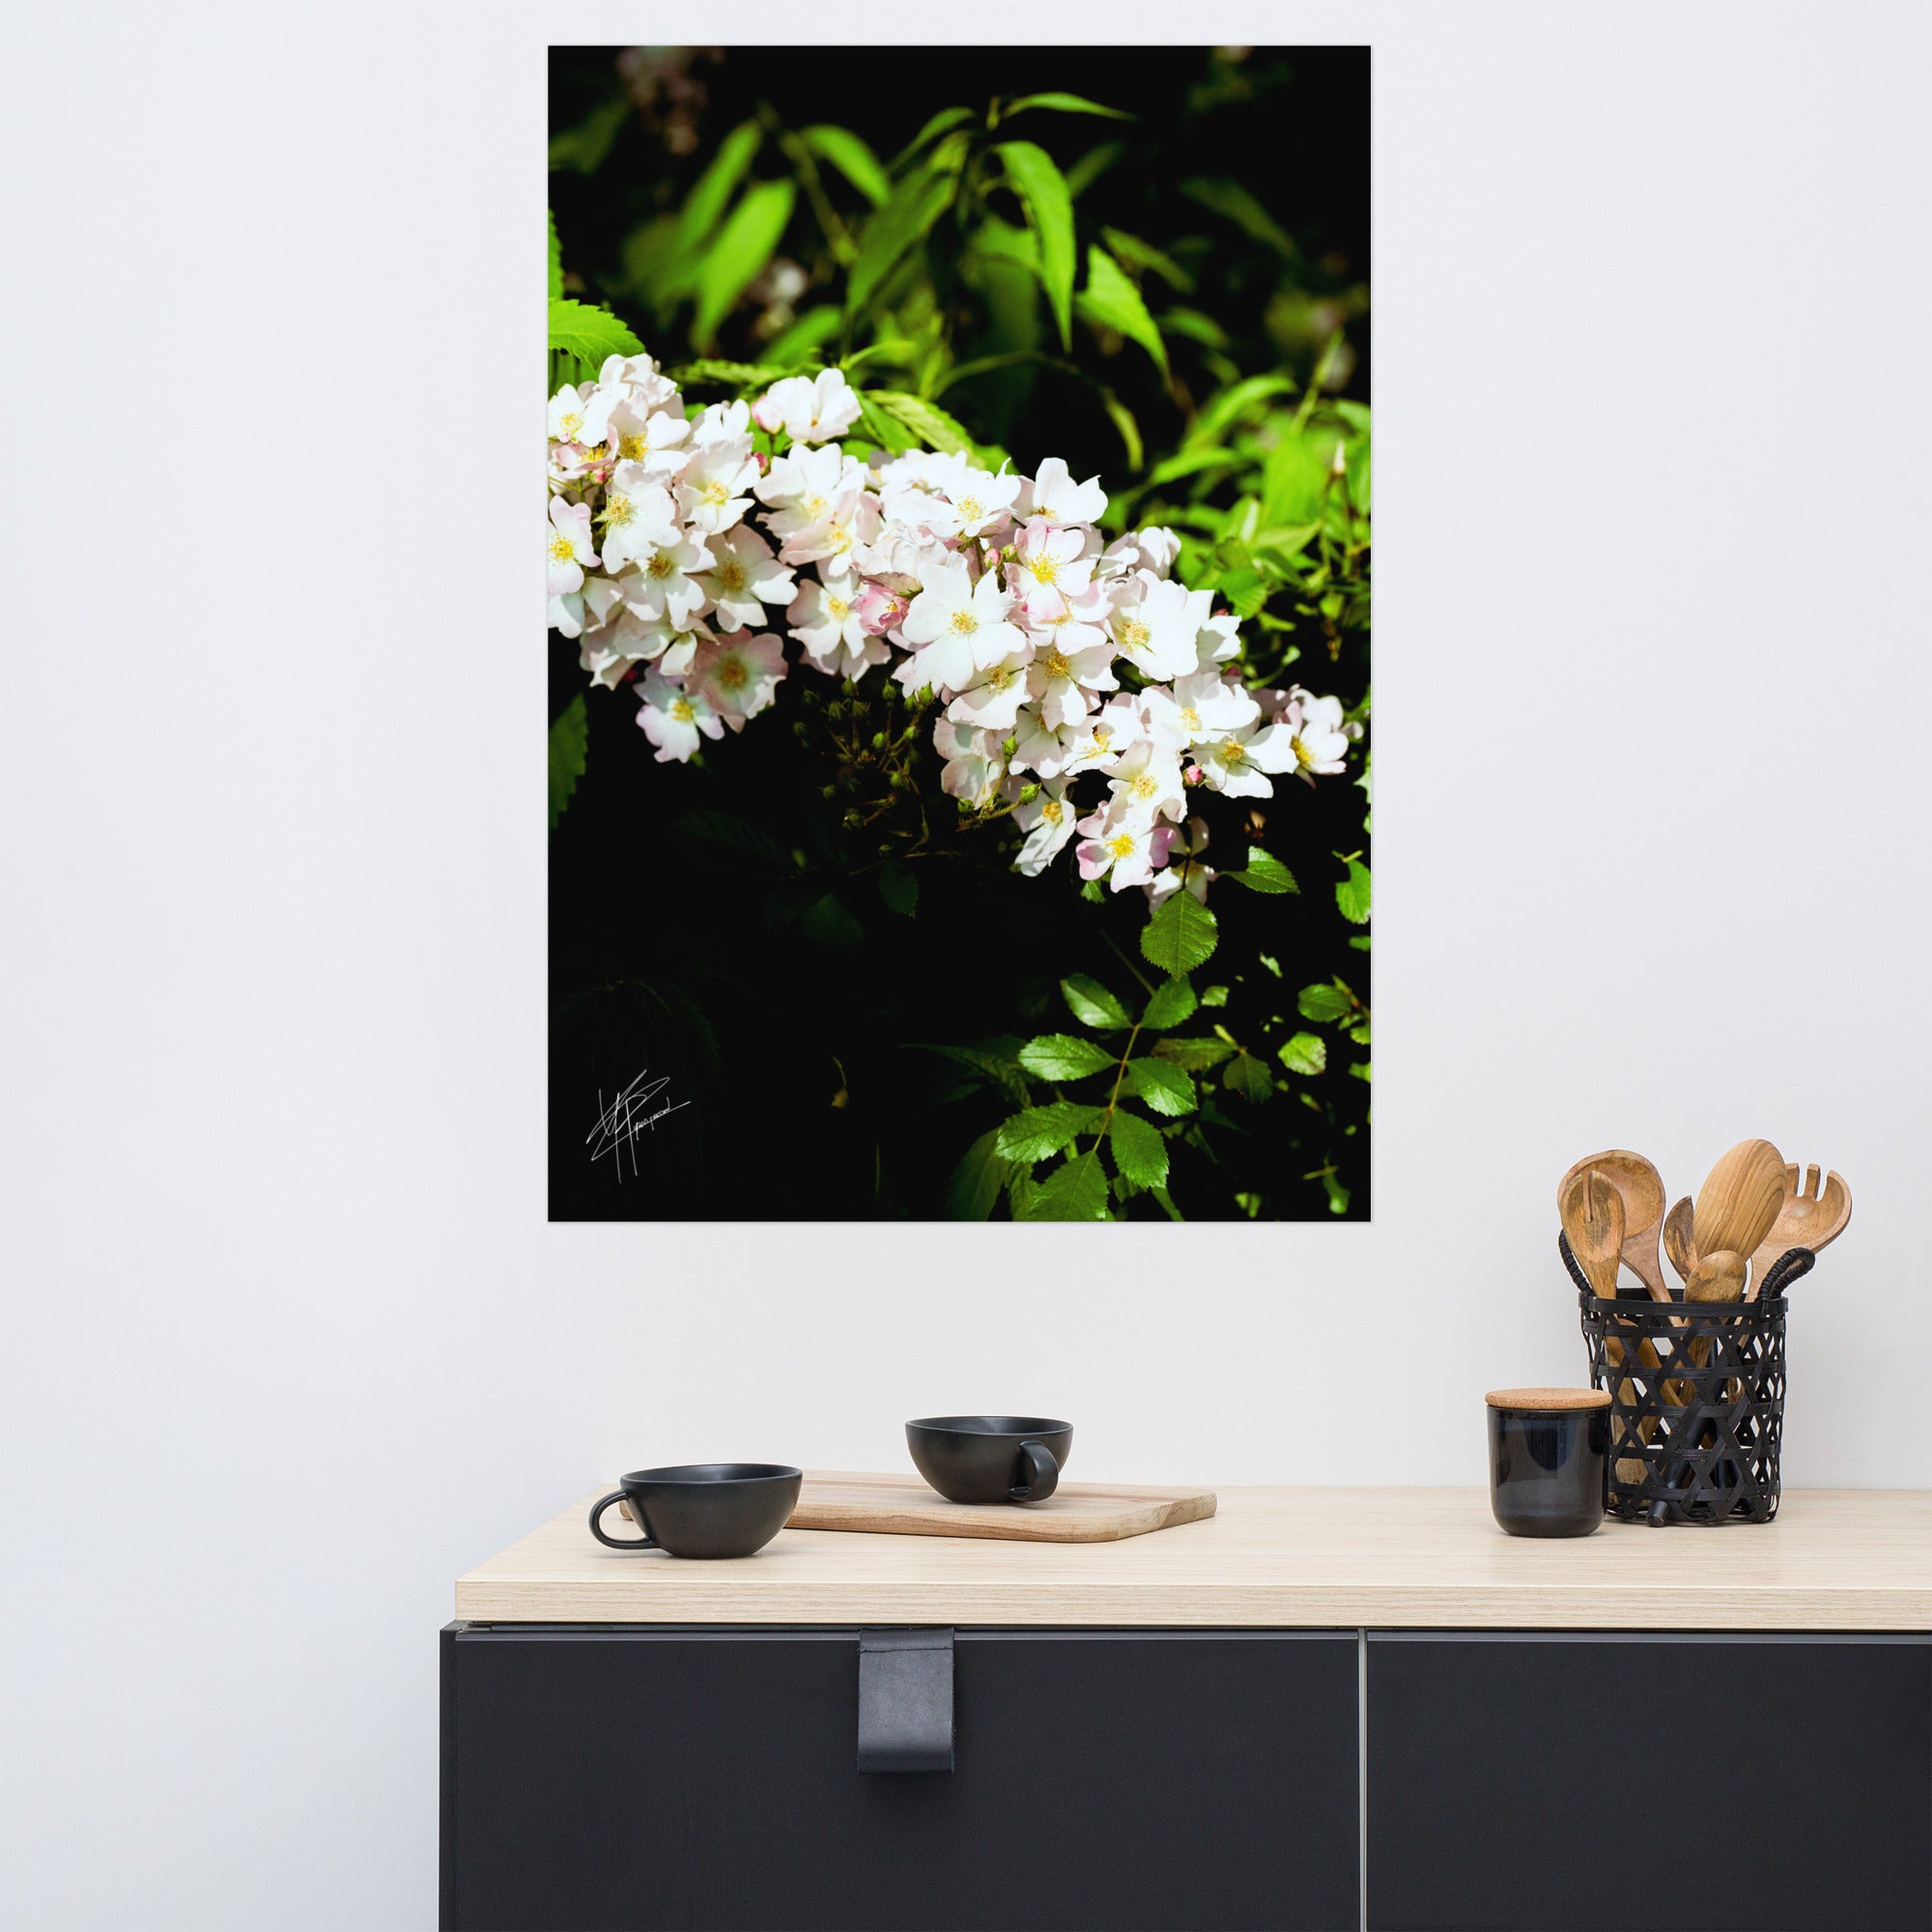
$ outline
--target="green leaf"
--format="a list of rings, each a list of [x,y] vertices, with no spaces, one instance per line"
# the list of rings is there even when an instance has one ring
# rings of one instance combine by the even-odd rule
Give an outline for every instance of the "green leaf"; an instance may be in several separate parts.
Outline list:
[[[974,443],[969,434],[955,419],[935,405],[919,396],[904,392],[877,389],[866,391],[867,400],[884,410],[928,447],[947,453],[973,453]]]
[[[1347,1212],[1351,1193],[1339,1179],[1331,1170],[1324,1170],[1319,1175],[1327,1195],[1330,1211],[1338,1216]]]
[[[980,1135],[971,1146],[954,1170],[946,1189],[943,1207],[944,1218],[958,1220],[987,1220],[1001,1191],[1012,1172],[1012,1165],[996,1151],[997,1128]]]
[[[967,1046],[912,1042],[913,1049],[937,1053],[969,1069],[999,1087],[1020,1107],[1028,1103],[1029,1094],[1016,1060],[1007,1048],[1008,1036]],[[1014,1038],[1010,1045],[1015,1051],[1019,1042]]]
[[[1064,177],[1045,150],[1029,141],[1009,141],[995,146],[1009,182],[1023,208],[1030,227],[1039,240],[1039,276],[1060,331],[1063,348],[1071,349],[1070,319],[1076,258],[1071,194]]]
[[[958,185],[955,174],[927,165],[912,172],[894,188],[891,198],[867,220],[858,257],[848,278],[846,307],[848,315],[859,315],[904,254],[925,236],[938,216],[951,203]]]
[[[548,211],[548,296],[551,300],[561,299],[563,293],[560,244],[556,229],[554,211]]]
[[[1268,455],[1263,471],[1262,521],[1268,526],[1319,526],[1329,486],[1329,469],[1338,437],[1332,428],[1319,431],[1311,426],[1298,433],[1286,429]]]
[[[1359,860],[1348,860],[1348,876],[1335,887],[1336,903],[1343,917],[1353,923],[1360,924],[1369,922],[1371,906],[1371,869]]]
[[[997,1129],[996,1149],[1004,1159],[1028,1164],[1047,1158],[1099,1120],[1104,1109],[1068,1102],[1056,1102],[1020,1110]]]
[[[1227,1059],[1236,1049],[1230,1042],[1210,1037],[1179,1037],[1169,1036],[1158,1041],[1152,1049],[1154,1055],[1189,1071],[1207,1070]]]
[[[902,452],[919,446],[917,438],[896,418],[878,407],[865,391],[859,391],[859,399],[862,422],[867,435],[883,449],[895,452]]]
[[[815,125],[800,129],[799,138],[814,156],[830,163],[876,208],[890,199],[891,182],[872,151],[859,135],[840,126]]]
[[[643,345],[629,327],[607,310],[569,298],[555,298],[549,301],[549,348],[575,356],[594,373],[610,355],[632,355],[640,353]]]
[[[789,868],[791,863],[783,849],[768,833],[734,814],[712,810],[684,812],[674,822],[673,830],[684,837],[700,839],[766,862],[776,867]]]
[[[1117,1064],[1116,1059],[1084,1037],[1061,1034],[1037,1036],[1020,1049],[1018,1057],[1021,1066],[1041,1079],[1056,1081],[1076,1079],[1113,1067]]]
[[[1007,104],[1001,112],[1001,119],[1007,119],[1025,111],[1039,109],[1094,115],[1120,120],[1133,120],[1134,116],[1122,110],[1104,105],[1068,92],[1049,91],[1020,98]]]
[[[1289,1072],[1306,1075],[1319,1075],[1326,1069],[1326,1043],[1321,1037],[1304,1031],[1297,1031],[1279,1050],[1278,1057]]]
[[[973,118],[971,110],[961,107],[942,109],[932,116],[909,144],[894,159],[891,169],[895,172],[936,137]]]
[[[787,328],[766,346],[766,354],[774,364],[788,365],[819,349],[838,333],[842,322],[842,310],[830,304],[820,304],[809,310]]]
[[[1124,1179],[1145,1189],[1166,1185],[1170,1158],[1165,1138],[1146,1121],[1122,1108],[1116,1108],[1108,1130],[1117,1169]]]
[[[1144,450],[1141,434],[1136,418],[1110,389],[1103,386],[1098,391],[1103,407],[1122,439],[1129,469],[1138,472],[1144,463]]]
[[[1273,1092],[1272,1077],[1264,1062],[1252,1053],[1242,1050],[1235,1055],[1222,1073],[1222,1085],[1230,1091],[1254,1103],[1259,1103],[1269,1098]]]
[[[1088,252],[1088,280],[1077,303],[1083,316],[1092,326],[1113,329],[1146,348],[1165,378],[1170,375],[1166,348],[1138,290],[1106,250],[1091,243]]]
[[[716,226],[762,143],[763,133],[757,122],[749,120],[737,126],[720,142],[716,156],[700,176],[678,215],[671,250],[674,257],[693,259]]]
[[[1078,1155],[1052,1172],[1030,1192],[1024,1211],[1015,1217],[1028,1220],[1089,1221],[1109,1219],[1107,1178],[1096,1148]]]
[[[587,745],[587,718],[584,696],[580,692],[549,728],[549,827],[554,831],[585,768]]]
[[[1200,1003],[1203,1008],[1226,1008],[1230,989],[1224,985],[1214,985],[1204,989],[1200,996]]]
[[[919,894],[918,878],[909,867],[897,860],[887,862],[881,869],[879,877],[880,896],[889,909],[907,918],[915,917]]]
[[[1193,1080],[1186,1071],[1163,1058],[1143,1058],[1129,1061],[1126,1065],[1126,1078],[1136,1096],[1157,1114],[1179,1116],[1192,1111],[1197,1103]]]
[[[631,98],[625,93],[597,105],[581,123],[553,136],[549,144],[548,166],[553,171],[594,172],[604,159],[632,106]]]
[[[1065,171],[1069,193],[1076,201],[1086,188],[1127,152],[1126,143],[1107,140],[1091,149]]]
[[[696,276],[697,302],[692,325],[693,343],[707,349],[717,327],[746,289],[767,266],[790,218],[796,193],[795,183],[787,179],[753,184],[746,191],[705,252]]]
[[[1255,617],[1267,601],[1273,586],[1250,564],[1228,572],[1222,579],[1218,588],[1237,617],[1244,619]]]
[[[692,360],[669,372],[672,379],[683,385],[709,384],[739,388],[768,385],[786,373],[784,365],[766,363],[754,364],[717,358],[704,357]]]
[[[1270,374],[1246,378],[1220,391],[1204,406],[1191,424],[1181,446],[1190,450],[1217,447],[1222,441],[1226,431],[1244,413],[1278,394],[1293,391],[1297,385],[1293,379],[1284,374]]]
[[[1218,940],[1218,923],[1215,915],[1184,890],[1174,893],[1157,908],[1140,933],[1142,955],[1170,976],[1183,975],[1197,969],[1214,952]]]
[[[1293,242],[1249,189],[1230,179],[1195,178],[1181,184],[1179,192],[1233,221],[1253,239],[1273,250],[1293,264],[1300,258]]]
[[[1313,984],[1302,988],[1297,997],[1297,1009],[1302,1017],[1319,1022],[1332,1022],[1342,1018],[1353,1010],[1355,1004],[1352,994],[1340,980],[1332,984]]]
[[[1104,242],[1117,259],[1135,269],[1156,272],[1173,287],[1183,292],[1192,289],[1194,279],[1169,256],[1138,236],[1111,227],[1104,227],[1101,232]]]
[[[1120,1001],[1097,980],[1083,975],[1072,975],[1061,980],[1061,989],[1070,1010],[1080,1023],[1104,1033],[1130,1025],[1130,1016]]]
[[[864,929],[857,918],[835,894],[827,892],[805,909],[800,920],[801,929],[816,944],[830,951],[847,952],[857,950],[864,944]]]
[[[1170,979],[1151,995],[1143,1013],[1142,1026],[1161,1033],[1186,1020],[1195,1011],[1197,1001],[1193,988],[1184,976]]]
[[[1250,846],[1246,868],[1223,872],[1221,876],[1234,879],[1256,892],[1273,895],[1298,892],[1298,885],[1287,867],[1264,849],[1257,846]]]

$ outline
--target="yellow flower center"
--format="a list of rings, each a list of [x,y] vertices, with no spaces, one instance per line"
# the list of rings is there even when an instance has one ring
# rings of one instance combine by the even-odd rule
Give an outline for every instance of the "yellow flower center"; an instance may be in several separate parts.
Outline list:
[[[621,460],[641,461],[649,454],[648,437],[641,433],[633,432],[622,435],[619,440],[618,452]]]
[[[551,535],[548,545],[548,557],[553,562],[560,563],[571,560],[574,556],[574,546],[572,540],[560,531]]]
[[[1038,661],[1050,679],[1065,678],[1071,669],[1069,662],[1057,646],[1051,646]]]
[[[739,591],[745,587],[745,574],[742,562],[733,555],[718,566],[715,574],[718,584],[727,591]]]
[[[680,696],[673,700],[669,708],[669,714],[674,721],[688,724],[694,721],[695,715],[692,705],[686,697]]]
[[[645,565],[646,574],[655,580],[662,581],[674,573],[676,566],[675,558],[668,552],[659,551],[654,553]]]
[[[821,496],[814,495],[806,498],[801,506],[805,515],[810,519],[815,521],[821,519],[826,513],[829,507],[828,500]]]
[[[1060,801],[1048,799],[1042,807],[1042,818],[1047,823],[1057,825],[1064,815],[1064,807]]]
[[[843,620],[849,612],[850,606],[848,601],[834,594],[826,599],[828,612],[837,620]]]
[[[979,498],[970,496],[960,500],[957,508],[962,521],[973,522],[981,520],[986,514]]]
[[[1111,727],[1103,725],[1095,725],[1093,736],[1093,745],[1095,751],[1105,751],[1110,744],[1112,734]]]
[[[583,426],[583,419],[581,413],[572,412],[564,415],[560,420],[560,435],[564,440],[575,440]]]
[[[988,672],[983,682],[986,689],[995,693],[1003,692],[1012,683],[1016,674],[1010,668],[1001,665]]]
[[[717,673],[718,681],[725,690],[735,692],[743,688],[749,679],[749,669],[742,661],[735,658],[726,658],[720,666]]]
[[[1139,619],[1126,615],[1117,621],[1117,638],[1124,649],[1139,650],[1147,646],[1151,638],[1150,628]]]
[[[1129,833],[1122,832],[1109,841],[1106,848],[1116,860],[1124,859],[1132,855],[1135,848],[1135,840]]]
[[[715,507],[722,507],[729,500],[730,491],[723,480],[714,479],[701,486],[697,494],[700,501]]]
[[[1191,706],[1182,708],[1179,715],[1181,723],[1191,732],[1198,732],[1201,727],[1201,721],[1198,711]]]
[[[952,632],[963,635],[970,635],[976,632],[979,627],[978,619],[974,612],[968,609],[954,611],[950,619],[950,627]]]
[[[1230,736],[1220,748],[1220,754],[1223,762],[1229,765],[1238,765],[1245,760],[1245,749],[1241,742]]]
[[[629,522],[632,516],[632,504],[627,497],[613,493],[607,497],[602,516],[606,525],[611,526],[621,526]]]
[[[1144,772],[1132,781],[1131,789],[1135,797],[1144,800],[1153,797],[1158,790],[1158,783],[1151,773]]]
[[[1059,565],[1057,558],[1046,551],[1026,559],[1026,566],[1040,584],[1051,584],[1057,581]]]

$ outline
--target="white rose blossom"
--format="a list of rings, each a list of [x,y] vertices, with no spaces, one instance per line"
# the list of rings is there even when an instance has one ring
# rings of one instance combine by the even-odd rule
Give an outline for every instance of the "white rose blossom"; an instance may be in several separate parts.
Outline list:
[[[790,668],[780,626],[813,671],[856,681],[881,666],[910,693],[930,693],[940,705],[931,732],[944,790],[972,814],[1009,815],[1022,838],[1014,867],[1035,877],[1075,839],[1078,873],[1116,892],[1139,885],[1155,903],[1181,889],[1203,899],[1215,871],[1203,861],[1208,828],[1187,810],[1194,791],[1269,797],[1275,778],[1339,775],[1360,731],[1338,699],[1301,688],[1253,689],[1242,678],[1238,619],[1173,578],[1180,539],[1162,526],[1134,530],[1107,544],[1096,527],[1108,500],[1097,477],[1077,481],[1060,458],[1045,458],[1032,476],[986,469],[965,453],[915,451],[863,461],[838,440],[861,420],[861,400],[839,369],[782,379],[755,400],[715,404],[689,417],[680,391],[648,355],[608,358],[594,384],[564,384],[549,402],[548,621],[579,643],[582,666],[595,685],[636,690],[640,725],[662,762],[684,762],[773,705]]]

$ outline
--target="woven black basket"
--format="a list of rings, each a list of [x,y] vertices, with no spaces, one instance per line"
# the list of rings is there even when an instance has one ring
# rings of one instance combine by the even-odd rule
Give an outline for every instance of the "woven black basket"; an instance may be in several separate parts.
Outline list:
[[[1785,1387],[1786,1284],[1808,1270],[1814,1259],[1809,1250],[1794,1249],[1774,1268],[1757,1299],[1728,1303],[1604,1299],[1591,1292],[1564,1239],[1562,1257],[1578,1285],[1581,1324],[1590,1354],[1592,1386],[1610,1391],[1610,1456],[1606,1506],[1611,1517],[1656,1524],[1769,1521],[1776,1515],[1780,1491],[1779,1458]]]

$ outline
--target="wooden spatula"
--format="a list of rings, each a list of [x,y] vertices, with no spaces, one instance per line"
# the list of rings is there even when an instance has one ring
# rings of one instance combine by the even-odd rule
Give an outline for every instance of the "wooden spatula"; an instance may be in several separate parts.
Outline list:
[[[1690,1197],[1684,1197],[1674,1204],[1664,1220],[1662,1234],[1663,1250],[1681,1280],[1688,1280],[1695,1267],[1697,1257],[1693,1229],[1693,1205]]]

